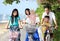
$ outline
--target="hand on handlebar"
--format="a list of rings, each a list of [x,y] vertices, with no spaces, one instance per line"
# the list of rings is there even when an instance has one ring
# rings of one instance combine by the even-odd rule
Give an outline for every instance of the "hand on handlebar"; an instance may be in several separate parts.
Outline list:
[[[9,29],[9,26],[4,27],[7,29]]]
[[[6,29],[10,29],[8,26]]]
[[[56,31],[58,26],[56,24],[55,29]]]
[[[19,26],[19,29],[23,29],[23,27],[21,26]]]

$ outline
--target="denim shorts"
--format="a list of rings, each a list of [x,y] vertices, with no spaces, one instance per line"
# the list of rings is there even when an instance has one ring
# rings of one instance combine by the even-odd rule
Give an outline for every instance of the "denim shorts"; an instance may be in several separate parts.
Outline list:
[[[20,31],[19,26],[10,26],[10,31]]]
[[[18,40],[19,38],[20,40],[20,30],[18,26],[10,26],[9,37],[10,39],[14,37]],[[16,33],[15,34],[15,32],[16,32]],[[13,35],[13,33],[14,33],[14,34]]]

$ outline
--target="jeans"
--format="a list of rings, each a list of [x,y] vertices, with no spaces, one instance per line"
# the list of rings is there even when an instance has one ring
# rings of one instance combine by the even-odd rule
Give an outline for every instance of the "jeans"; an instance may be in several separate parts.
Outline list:
[[[33,40],[36,41],[40,41],[39,34],[38,35],[38,31],[37,29],[35,33],[33,33]],[[29,35],[29,33],[26,33],[26,37],[25,41],[29,41],[28,37]]]

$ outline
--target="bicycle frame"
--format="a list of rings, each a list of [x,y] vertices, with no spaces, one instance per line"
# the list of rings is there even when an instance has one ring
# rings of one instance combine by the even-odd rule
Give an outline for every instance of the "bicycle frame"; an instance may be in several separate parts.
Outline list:
[[[36,27],[38,27],[36,25],[28,24],[26,24],[26,30],[29,35],[28,36],[28,41],[39,41],[40,40],[33,35],[36,33],[37,29]],[[37,34],[38,34],[38,33],[37,32]],[[34,38],[35,38],[35,39],[34,40]],[[38,40],[36,40],[36,39],[37,39]]]
[[[51,41],[50,32],[50,28],[48,28],[46,37],[46,41]],[[50,26],[53,27],[55,26]]]
[[[28,39],[30,40],[28,41],[33,41],[33,33],[29,33]]]

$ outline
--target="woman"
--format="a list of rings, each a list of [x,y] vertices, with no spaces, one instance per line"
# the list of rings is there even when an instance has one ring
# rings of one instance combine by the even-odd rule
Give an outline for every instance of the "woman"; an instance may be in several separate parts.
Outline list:
[[[31,11],[31,13],[29,8],[27,8],[26,10],[25,8],[25,13],[27,17],[25,20],[25,22],[29,24],[34,25],[38,24],[40,22],[39,17],[38,17],[34,14],[35,13]],[[37,29],[33,35],[33,38],[36,40],[40,41],[39,38],[38,32]],[[26,41],[29,41],[28,36],[30,34],[26,33]],[[37,20],[38,20],[38,21],[37,22]]]
[[[8,22],[7,28],[10,28],[10,40],[8,41],[12,41],[13,37],[16,41],[20,41],[20,29],[22,26],[20,28],[20,19],[19,14],[17,9],[13,9],[12,14],[9,19],[9,24]]]

